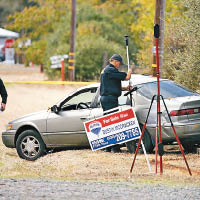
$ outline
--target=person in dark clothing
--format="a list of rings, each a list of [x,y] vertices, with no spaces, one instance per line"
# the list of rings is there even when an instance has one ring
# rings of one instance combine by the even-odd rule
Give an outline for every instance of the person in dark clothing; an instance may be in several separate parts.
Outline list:
[[[1,79],[0,77],[0,93],[2,100],[1,107],[1,111],[4,111],[6,107],[7,99],[8,94],[7,93],[6,89],[2,80]]]
[[[118,107],[118,97],[121,96],[121,91],[123,90],[127,90],[131,87],[130,86],[122,88],[121,81],[126,80],[130,80],[132,71],[131,67],[128,71],[128,73],[123,72],[119,72],[118,70],[121,65],[124,65],[122,57],[118,54],[114,54],[109,60],[110,64],[105,67],[101,73],[100,80],[100,94],[101,98],[100,99],[103,110],[104,111],[112,109],[116,107]],[[109,147],[105,148],[106,153],[107,152],[111,152],[110,151],[114,153],[116,152],[120,152],[120,150],[119,145],[115,145],[110,148]]]

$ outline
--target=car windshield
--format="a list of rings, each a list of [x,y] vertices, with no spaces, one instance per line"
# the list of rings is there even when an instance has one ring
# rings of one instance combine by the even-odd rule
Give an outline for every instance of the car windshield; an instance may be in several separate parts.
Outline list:
[[[199,96],[199,94],[195,92],[177,84],[172,81],[171,81],[165,80],[167,81],[160,81],[160,93],[163,97],[164,99],[168,99],[172,98],[188,96]],[[156,95],[157,93],[157,82],[151,82],[147,83],[138,85],[138,89],[139,88],[137,91],[142,95],[149,99],[151,99],[153,95]]]

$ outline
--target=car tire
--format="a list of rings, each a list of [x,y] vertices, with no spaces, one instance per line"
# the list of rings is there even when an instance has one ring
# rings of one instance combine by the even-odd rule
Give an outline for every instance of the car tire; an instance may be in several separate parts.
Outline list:
[[[19,136],[17,140],[16,145],[17,152],[20,158],[25,159],[31,161],[33,161],[37,159],[42,156],[45,152],[46,147],[40,135],[34,130],[25,130],[27,131],[23,131]]]
[[[184,147],[185,152],[190,153],[197,153],[197,148],[193,143],[189,144],[191,143],[182,143],[183,149]]]
[[[153,144],[152,143],[151,137],[146,128],[142,139],[142,140],[145,147],[146,152],[148,153],[152,153],[154,148]],[[128,148],[129,153],[135,153],[139,140],[133,140],[126,143],[127,150]],[[140,144],[139,153],[143,153],[142,145],[141,146]],[[142,125],[140,125],[141,130],[142,132]]]

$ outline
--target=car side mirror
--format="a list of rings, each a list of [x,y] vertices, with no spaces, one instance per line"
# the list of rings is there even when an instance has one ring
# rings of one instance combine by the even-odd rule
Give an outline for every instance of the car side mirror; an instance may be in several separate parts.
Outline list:
[[[51,108],[51,111],[57,114],[59,113],[60,109],[57,105],[53,105]]]

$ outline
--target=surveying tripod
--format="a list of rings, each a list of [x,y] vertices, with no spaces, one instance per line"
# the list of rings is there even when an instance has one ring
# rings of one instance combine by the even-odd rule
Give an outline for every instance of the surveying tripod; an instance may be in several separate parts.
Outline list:
[[[130,173],[132,173],[137,154],[145,131],[148,119],[152,106],[153,102],[155,99],[156,96],[157,98],[157,118],[156,135],[155,156],[156,154],[155,165],[156,163],[155,173],[157,173],[157,155],[159,152],[160,160],[160,174],[164,173],[163,172],[162,159],[162,157],[164,153],[162,140],[161,133],[161,115],[162,113],[160,109],[160,99],[162,99],[162,101],[167,112],[171,125],[173,131],[177,142],[181,151],[182,154],[188,170],[189,174],[192,175],[191,171],[188,164],[182,147],[180,141],[178,137],[174,126],[168,111],[166,104],[162,95],[160,95],[160,85],[159,62],[159,53],[158,49],[159,35],[160,35],[159,30],[159,26],[157,23],[154,27],[154,35],[156,42],[156,51],[157,75],[157,95],[154,95],[152,98],[149,110],[148,111],[147,117],[142,130],[142,133],[139,140],[135,153],[133,161],[131,166]],[[135,87],[124,95],[126,95],[130,94],[131,99],[132,97],[131,93],[136,90],[137,90],[137,87]],[[159,138],[159,142],[158,144],[158,140]]]

